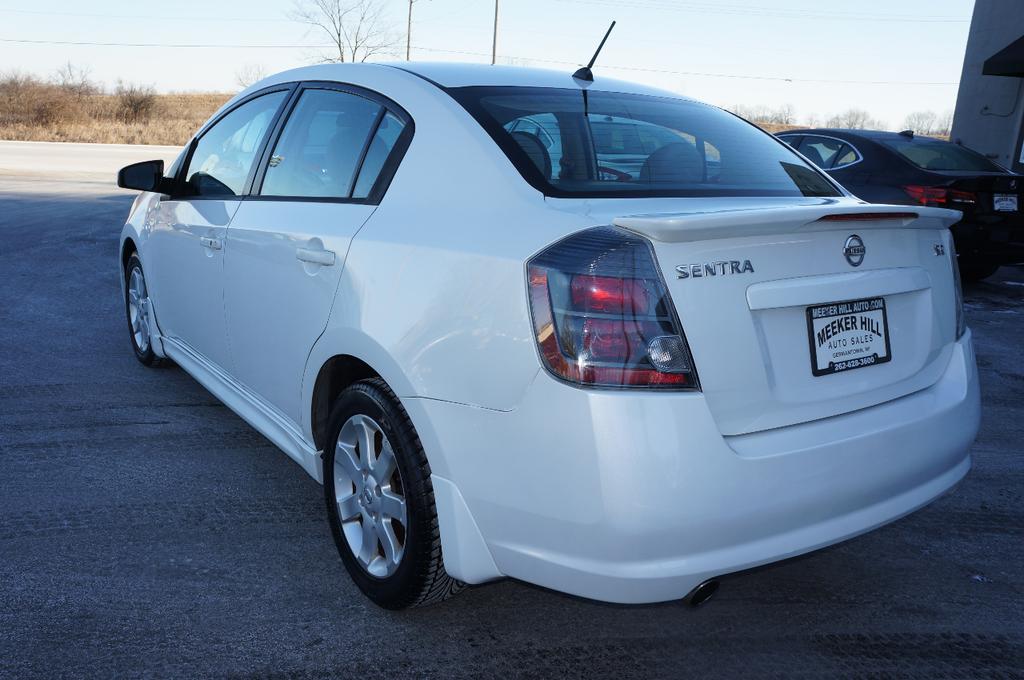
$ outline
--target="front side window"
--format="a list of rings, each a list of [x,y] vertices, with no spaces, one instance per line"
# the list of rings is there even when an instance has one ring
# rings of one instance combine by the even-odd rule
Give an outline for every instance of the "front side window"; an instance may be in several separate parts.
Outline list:
[[[921,138],[901,138],[897,139],[879,139],[881,143],[897,153],[917,167],[926,170],[949,171],[1005,172],[1002,168],[978,153],[964,147],[937,139]]]
[[[676,98],[593,91],[574,89],[510,87],[467,87],[450,89],[449,93],[477,119],[531,184],[550,196],[569,197],[681,196],[835,196],[842,195],[825,177],[772,137],[728,113],[711,106]]]
[[[357,172],[369,139],[380,119],[382,108],[379,104],[362,96],[335,90],[310,89],[303,92],[290,116],[271,154],[260,194],[266,196],[324,198],[347,198],[351,195]]]
[[[287,91],[277,91],[253,99],[234,109],[208,129],[198,141],[189,163],[185,178],[188,194],[196,196],[236,196],[242,193],[260,147],[280,106],[287,96]]]

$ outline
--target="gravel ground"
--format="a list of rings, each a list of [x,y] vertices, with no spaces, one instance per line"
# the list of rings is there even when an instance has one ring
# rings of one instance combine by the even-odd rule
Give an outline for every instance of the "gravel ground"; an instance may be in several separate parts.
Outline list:
[[[331,540],[318,484],[179,369],[148,370],[133,359],[124,327],[116,265],[117,234],[132,199],[96,184],[40,182],[3,178],[0,186],[0,677],[246,676],[303,677],[709,677],[1024,677],[1024,467],[1020,444],[1024,427],[1024,375],[1020,353],[1024,319],[1024,269],[1004,268],[992,281],[967,288],[966,299],[981,371],[984,411],[973,471],[955,491],[909,517],[865,536],[803,558],[727,578],[715,600],[696,611],[676,603],[625,607],[580,600],[509,580],[471,589],[442,606],[404,613],[383,612],[367,602],[348,580]]]

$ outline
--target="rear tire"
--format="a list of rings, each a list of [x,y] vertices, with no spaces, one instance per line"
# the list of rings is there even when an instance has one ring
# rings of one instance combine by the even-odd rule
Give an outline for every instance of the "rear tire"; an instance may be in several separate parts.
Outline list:
[[[429,465],[417,434],[404,408],[384,381],[371,379],[358,382],[343,391],[332,408],[323,460],[325,499],[332,533],[342,561],[354,582],[367,597],[383,608],[397,610],[442,602],[465,587],[445,572]]]
[[[131,253],[125,269],[125,308],[130,340],[136,357],[140,363],[149,367],[158,367],[166,364],[166,360],[154,353],[150,331],[152,312],[152,302],[148,295],[148,288],[140,259],[136,253]]]
[[[997,272],[1001,265],[997,263],[988,262],[981,260],[965,260],[961,258],[959,264],[961,279],[966,282],[978,282],[991,276]]]

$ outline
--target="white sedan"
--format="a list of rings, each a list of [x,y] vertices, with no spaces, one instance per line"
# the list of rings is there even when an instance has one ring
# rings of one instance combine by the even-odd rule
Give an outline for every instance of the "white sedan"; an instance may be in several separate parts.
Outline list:
[[[489,66],[402,63],[394,65],[320,65],[274,75],[235,96],[199,131],[168,170],[158,161],[127,166],[118,176],[121,186],[142,190],[122,231],[120,261],[131,344],[146,366],[173,360],[323,483],[330,526],[343,562],[361,591],[383,607],[400,608],[440,601],[463,587],[508,576],[587,598],[626,603],[707,598],[720,575],[796,555],[857,535],[913,511],[951,488],[967,473],[981,410],[971,333],[965,328],[950,231],[960,213],[936,208],[864,204],[775,138],[721,109],[628,82],[575,80],[569,73]]]

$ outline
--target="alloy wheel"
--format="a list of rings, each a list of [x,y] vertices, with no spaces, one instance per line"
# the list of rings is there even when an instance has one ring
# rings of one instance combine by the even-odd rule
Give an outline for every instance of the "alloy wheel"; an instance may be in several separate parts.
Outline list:
[[[144,276],[140,268],[136,267],[132,269],[129,279],[127,295],[128,297],[129,321],[135,344],[139,351],[145,355],[150,346],[149,311],[150,303]]]
[[[352,553],[361,566],[370,574],[378,578],[385,578],[394,574],[401,562],[404,552],[408,521],[406,500],[400,472],[392,445],[378,423],[369,416],[358,414],[348,419],[341,428],[336,445],[333,473],[335,496],[343,533]]]

